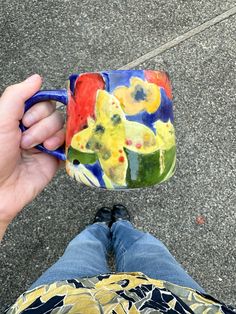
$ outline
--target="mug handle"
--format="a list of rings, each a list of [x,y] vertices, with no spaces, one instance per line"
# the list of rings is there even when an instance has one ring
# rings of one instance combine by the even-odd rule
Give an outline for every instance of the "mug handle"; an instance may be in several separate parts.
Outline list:
[[[68,103],[68,96],[67,91],[66,89],[63,89],[59,90],[42,90],[36,93],[30,98],[25,102],[25,106],[24,113],[28,110],[35,104],[42,101],[53,100],[60,102],[65,105],[69,104]],[[56,157],[61,160],[66,160],[65,149],[65,144],[60,147],[57,149],[52,151],[47,149],[42,145],[44,144],[39,144],[34,147],[41,151]],[[23,132],[28,129],[23,125],[22,121],[21,120],[19,125],[22,132]]]

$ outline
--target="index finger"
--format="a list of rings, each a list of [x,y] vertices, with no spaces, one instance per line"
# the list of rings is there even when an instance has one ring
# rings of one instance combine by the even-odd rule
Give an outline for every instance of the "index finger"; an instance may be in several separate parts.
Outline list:
[[[4,121],[8,123],[18,123],[22,118],[24,111],[24,105],[25,101],[36,93],[40,88],[42,83],[42,79],[38,74],[34,74],[23,82],[7,87],[3,93],[0,99],[0,123]]]
[[[23,124],[27,127],[29,127],[32,125],[45,118],[52,114],[56,109],[56,102],[54,101],[42,101],[44,102],[40,102],[31,107],[24,115],[22,119]]]

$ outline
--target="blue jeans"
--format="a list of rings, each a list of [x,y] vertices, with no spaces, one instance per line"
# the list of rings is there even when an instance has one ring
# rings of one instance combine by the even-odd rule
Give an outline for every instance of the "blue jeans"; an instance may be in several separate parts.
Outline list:
[[[109,250],[113,249],[115,255],[117,272],[142,272],[151,278],[163,280],[176,284],[192,288],[204,293],[204,291],[186,272],[174,258],[163,243],[148,233],[141,232],[134,228],[130,222],[126,221],[118,221],[112,225],[110,230],[105,224],[97,223],[90,225],[70,242],[62,257],[41,276],[30,288],[31,289],[41,285],[68,279],[90,277],[111,272],[108,267],[106,258]]]

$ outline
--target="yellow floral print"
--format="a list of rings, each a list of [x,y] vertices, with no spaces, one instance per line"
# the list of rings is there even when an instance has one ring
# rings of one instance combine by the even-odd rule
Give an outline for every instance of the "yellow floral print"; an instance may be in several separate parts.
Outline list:
[[[157,148],[163,150],[167,150],[171,148],[175,145],[175,133],[173,124],[169,121],[165,123],[160,120],[157,120],[154,125],[156,129],[156,142]]]
[[[130,78],[130,87],[122,86],[115,89],[113,93],[116,98],[120,101],[122,108],[127,115],[135,115],[141,111],[145,110],[149,113],[154,113],[159,107],[161,102],[161,98],[160,87],[153,83],[148,83],[137,77]]]
[[[69,313],[73,314],[78,313],[85,314],[89,313],[93,314],[102,313],[107,314],[109,313],[126,314],[150,313],[154,311],[156,313],[177,313],[181,314],[192,313],[205,313],[220,314],[233,313],[235,310],[220,302],[206,294],[202,294],[190,288],[181,286],[168,282],[150,278],[141,273],[118,273],[114,274],[106,274],[97,277],[73,279],[56,282],[38,287],[26,292],[19,297],[14,305],[7,310],[5,314],[35,313],[45,313],[44,309],[51,313]]]
[[[139,123],[126,120],[125,114],[121,108],[119,100],[114,96],[103,90],[99,90],[97,94],[95,109],[95,121],[91,118],[88,119],[88,128],[85,129],[75,134],[72,139],[71,146],[76,150],[87,153],[96,153],[102,168],[107,177],[114,183],[121,186],[125,186],[126,171],[128,166],[128,163],[124,148],[145,154],[153,152],[157,149],[155,134],[147,127]]]

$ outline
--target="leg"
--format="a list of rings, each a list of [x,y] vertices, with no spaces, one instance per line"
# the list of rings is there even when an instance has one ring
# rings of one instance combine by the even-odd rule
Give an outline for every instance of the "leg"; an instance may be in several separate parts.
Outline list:
[[[107,252],[110,248],[110,230],[107,225],[100,223],[95,223],[89,226],[72,240],[67,247],[62,257],[41,276],[30,288],[31,289],[41,285],[51,283],[57,281],[76,278],[91,277],[100,274],[108,273],[109,271],[106,260]]]
[[[204,291],[186,272],[174,258],[163,243],[148,233],[141,232],[135,229],[129,221],[121,220],[113,224],[111,229],[113,246],[116,258],[116,269],[120,272],[142,272],[151,278],[163,280],[176,284],[192,288],[202,292]]]

